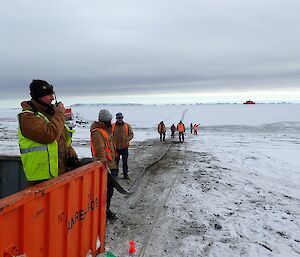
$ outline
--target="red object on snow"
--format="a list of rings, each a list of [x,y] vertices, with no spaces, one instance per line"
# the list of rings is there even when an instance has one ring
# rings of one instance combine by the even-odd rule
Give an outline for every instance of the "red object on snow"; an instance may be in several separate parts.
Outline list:
[[[129,242],[130,247],[128,251],[130,254],[134,254],[136,251],[135,246],[135,242],[132,240],[130,241]]]
[[[255,102],[250,100],[247,101],[242,104],[255,104]]]

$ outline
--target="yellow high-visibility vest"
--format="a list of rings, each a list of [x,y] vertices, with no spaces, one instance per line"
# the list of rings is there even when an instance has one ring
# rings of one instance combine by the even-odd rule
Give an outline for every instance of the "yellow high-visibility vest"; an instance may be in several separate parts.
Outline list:
[[[25,137],[22,133],[19,125],[18,131],[19,145],[23,167],[24,172],[26,177],[28,181],[35,181],[49,179],[58,176],[58,144],[56,140],[51,143],[47,144],[42,144]],[[33,114],[44,119],[46,123],[50,123],[49,122],[48,118],[40,112],[35,112],[28,110],[24,110],[19,114],[23,113],[28,112]],[[65,131],[66,139],[68,146],[71,144],[71,139],[70,132],[73,132],[73,130],[68,130],[65,126]]]

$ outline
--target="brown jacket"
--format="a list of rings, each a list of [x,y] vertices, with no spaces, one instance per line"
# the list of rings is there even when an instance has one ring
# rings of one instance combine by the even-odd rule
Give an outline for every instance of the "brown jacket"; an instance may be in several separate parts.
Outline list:
[[[111,137],[111,131],[107,129],[107,128],[103,122],[99,122],[95,121],[92,125],[90,129],[91,133],[91,143],[92,143],[95,150],[95,156],[94,156],[97,160],[105,162],[108,162],[108,165],[109,169],[117,169],[116,160],[115,162],[116,156],[116,155],[113,141]],[[101,132],[98,130],[92,131],[97,128],[101,128],[103,129],[108,133],[109,137],[109,148],[111,149],[112,153],[112,160],[108,160],[106,157],[105,147],[105,139]]]
[[[64,122],[65,120],[64,113],[60,112],[50,113],[46,111],[46,107],[45,107],[32,100],[31,101],[37,109],[40,112],[48,118],[50,122],[46,123],[43,117],[38,117],[32,113],[27,112],[19,114],[19,119],[20,129],[22,133],[25,137],[42,144],[47,144],[51,143],[56,140],[58,144],[58,164],[59,174],[65,173],[67,171],[72,170],[67,164],[69,158],[75,157],[78,158],[74,150],[71,146],[67,146],[65,137],[64,128]],[[22,110],[28,110],[33,111],[31,106],[29,105],[27,101],[21,102]]]
[[[120,123],[115,123],[115,127],[113,135],[113,139],[116,145],[117,149],[124,149],[129,147],[129,142],[133,137],[133,133],[132,129],[130,125],[124,122]],[[126,133],[125,123],[126,124],[128,125],[128,136]]]

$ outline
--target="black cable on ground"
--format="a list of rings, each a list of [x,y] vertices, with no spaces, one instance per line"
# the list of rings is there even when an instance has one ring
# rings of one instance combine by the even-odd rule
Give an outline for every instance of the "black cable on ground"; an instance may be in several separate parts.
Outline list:
[[[129,190],[124,189],[113,176],[109,173],[108,173],[112,181],[114,187],[118,192],[127,196],[128,197],[134,193],[135,193],[138,188],[141,181],[147,170],[154,165],[160,161],[166,154],[169,150],[173,143],[175,143],[176,142],[171,142],[168,146],[166,150],[160,155],[158,159],[146,166],[139,176],[134,182],[132,186]],[[81,161],[81,165],[84,165],[94,161],[92,158],[83,158]]]
[[[128,197],[134,193],[138,188],[142,180],[142,179],[149,168],[153,166],[161,160],[166,154],[169,150],[173,143],[172,141],[168,146],[166,150],[160,155],[158,159],[146,166],[143,171],[142,171],[140,175],[134,182],[132,186],[128,191]]]

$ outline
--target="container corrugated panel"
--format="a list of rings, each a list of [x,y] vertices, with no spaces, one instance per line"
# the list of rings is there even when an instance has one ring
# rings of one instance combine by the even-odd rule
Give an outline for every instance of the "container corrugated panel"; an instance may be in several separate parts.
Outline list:
[[[95,256],[104,250],[106,218],[107,166],[100,162],[93,162],[75,170],[64,174],[58,177],[21,191],[0,200],[0,256],[10,257],[15,256],[38,257],[78,257]]]

